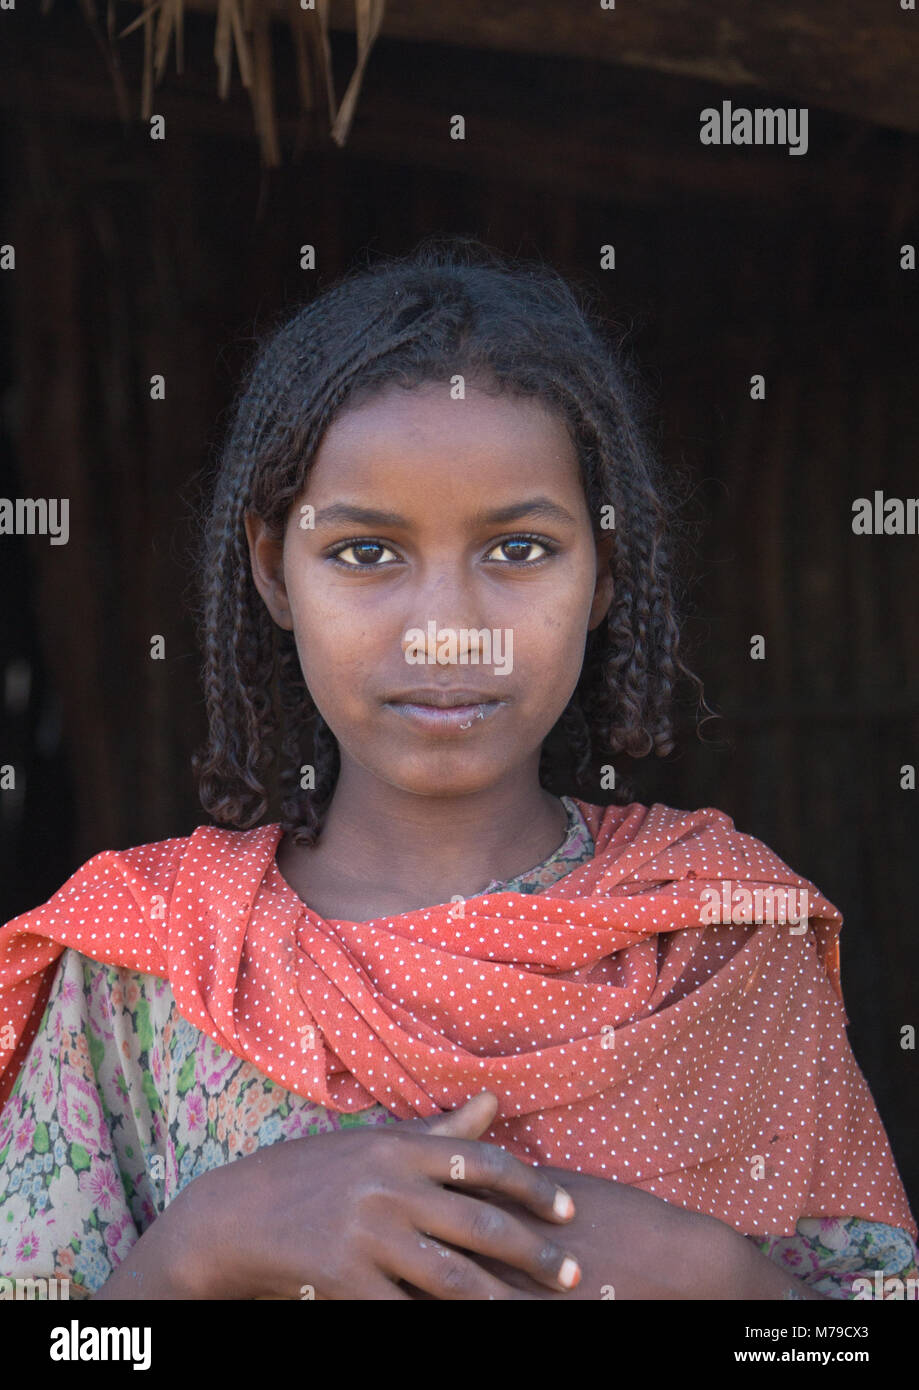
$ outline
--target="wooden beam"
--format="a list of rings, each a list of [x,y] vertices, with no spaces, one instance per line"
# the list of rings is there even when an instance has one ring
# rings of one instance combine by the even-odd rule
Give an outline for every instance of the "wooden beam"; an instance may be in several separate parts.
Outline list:
[[[579,58],[695,78],[733,90],[754,87],[785,93],[790,104],[811,106],[853,115],[877,124],[919,132],[919,11],[902,10],[897,0],[851,0],[843,7],[835,0],[631,0],[618,0],[615,10],[602,10],[598,0],[578,5],[551,0],[387,0],[380,38],[518,53]],[[355,0],[330,0],[330,22],[333,29],[354,31]],[[186,0],[186,8],[215,15],[218,0]],[[288,14],[289,0],[258,0],[281,18]]]

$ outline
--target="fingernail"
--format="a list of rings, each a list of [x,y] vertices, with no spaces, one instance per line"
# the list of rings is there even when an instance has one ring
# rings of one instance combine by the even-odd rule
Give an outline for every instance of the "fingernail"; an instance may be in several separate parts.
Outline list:
[[[570,1257],[566,1257],[559,1272],[558,1281],[562,1287],[569,1289],[573,1288],[579,1283],[581,1276],[581,1271],[576,1261]]]
[[[566,1218],[572,1216],[574,1209],[573,1199],[559,1187],[554,1198],[553,1209],[555,1214],[561,1218]]]

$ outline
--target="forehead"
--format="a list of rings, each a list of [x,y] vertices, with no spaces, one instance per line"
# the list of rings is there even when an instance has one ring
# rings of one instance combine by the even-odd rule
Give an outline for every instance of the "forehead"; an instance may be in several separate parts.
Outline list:
[[[320,486],[337,481],[357,481],[362,473],[371,484],[373,475],[385,470],[393,482],[398,473],[432,478],[440,473],[455,480],[511,481],[523,471],[530,480],[537,473],[545,483],[554,476],[559,485],[578,481],[577,455],[565,420],[536,397],[493,393],[467,382],[465,398],[453,400],[449,383],[427,383],[410,390],[391,385],[341,411],[324,435],[314,461],[311,481]]]

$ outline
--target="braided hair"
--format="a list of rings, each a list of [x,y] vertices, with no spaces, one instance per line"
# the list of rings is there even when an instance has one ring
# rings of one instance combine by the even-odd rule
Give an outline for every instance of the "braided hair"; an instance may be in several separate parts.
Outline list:
[[[584,662],[576,689],[540,754],[540,782],[551,782],[552,747],[561,748],[563,790],[576,793],[594,758],[664,756],[674,748],[670,711],[674,687],[682,676],[693,682],[704,705],[703,685],[678,657],[679,635],[672,589],[670,520],[676,506],[653,459],[642,420],[646,398],[622,351],[609,341],[584,289],[541,262],[511,260],[469,236],[428,237],[411,253],[353,269],[292,315],[282,315],[260,337],[234,404],[198,546],[198,595],[194,608],[202,632],[203,682],[209,734],[192,761],[202,806],[218,823],[249,829],[269,807],[268,773],[275,768],[283,828],[300,844],[316,844],[341,766],[338,744],[305,686],[293,633],[276,626],[253,582],[244,519],[248,511],[262,519],[270,536],[282,540],[290,507],[303,490],[322,437],[337,413],[390,384],[412,387],[462,374],[492,381],[499,390],[537,397],[566,420],[577,452],[587,504],[599,533],[603,506],[615,509],[611,565],[615,593],[606,619],[587,635]],[[612,800],[630,800],[630,784],[617,778]],[[305,765],[314,768],[314,786],[301,784]]]

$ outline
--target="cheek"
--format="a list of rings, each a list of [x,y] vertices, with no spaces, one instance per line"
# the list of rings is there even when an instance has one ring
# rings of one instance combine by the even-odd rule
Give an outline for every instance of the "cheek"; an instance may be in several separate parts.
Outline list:
[[[302,672],[307,685],[316,699],[331,693],[335,700],[347,703],[349,691],[358,687],[361,679],[372,668],[376,658],[374,643],[379,641],[378,626],[364,614],[350,610],[344,605],[324,601],[321,595],[311,594],[292,606],[295,639]]]
[[[553,652],[559,656],[570,655],[583,649],[594,588],[585,583],[568,587],[562,592],[557,592],[541,606],[534,606],[522,619],[518,626],[521,643],[525,641],[532,644],[535,649],[541,649],[544,655]]]

